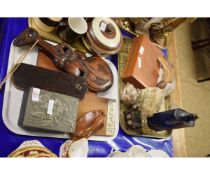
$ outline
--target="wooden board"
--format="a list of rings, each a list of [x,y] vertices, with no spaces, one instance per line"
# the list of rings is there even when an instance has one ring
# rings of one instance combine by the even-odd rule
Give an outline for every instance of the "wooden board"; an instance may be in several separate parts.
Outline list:
[[[179,69],[177,62],[177,54],[176,45],[175,36],[174,32],[170,32],[167,39],[168,47],[168,57],[169,61],[173,64],[176,74],[175,72],[176,83],[176,87],[172,94],[170,96],[170,102],[172,107],[182,107],[181,95],[180,86],[180,78],[177,70]],[[176,129],[178,130],[173,130],[172,135],[174,151],[174,156],[177,157],[186,157],[187,155],[185,141],[185,130],[183,129]]]

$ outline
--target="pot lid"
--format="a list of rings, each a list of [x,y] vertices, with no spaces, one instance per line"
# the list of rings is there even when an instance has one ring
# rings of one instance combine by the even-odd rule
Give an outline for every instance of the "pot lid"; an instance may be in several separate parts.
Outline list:
[[[120,44],[122,41],[122,36],[120,31],[116,23],[110,18],[94,18],[92,21],[91,25],[91,29],[92,29],[90,33],[92,34],[92,38],[94,38],[95,42],[98,42],[104,46],[110,49],[117,49],[122,44]]]

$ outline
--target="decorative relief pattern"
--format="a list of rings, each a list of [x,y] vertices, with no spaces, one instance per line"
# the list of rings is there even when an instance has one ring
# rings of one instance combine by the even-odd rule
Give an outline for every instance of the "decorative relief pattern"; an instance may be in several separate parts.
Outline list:
[[[73,133],[75,129],[77,112],[78,108],[79,101],[77,98],[60,94],[47,91],[43,90],[40,91],[40,97],[38,102],[35,102],[31,101],[31,89],[28,97],[26,109],[23,124],[25,126],[37,128],[50,130],[71,133]],[[49,100],[54,100],[54,104],[53,108],[52,115],[47,114]]]

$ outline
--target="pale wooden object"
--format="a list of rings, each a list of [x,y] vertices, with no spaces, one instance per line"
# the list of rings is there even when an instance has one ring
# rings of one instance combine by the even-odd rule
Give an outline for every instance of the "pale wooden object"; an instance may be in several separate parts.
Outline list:
[[[176,86],[175,90],[172,93],[170,97],[171,104],[172,108],[179,107],[181,108],[182,106],[181,94],[180,87],[180,78],[178,72],[179,68],[177,62],[177,57],[176,42],[174,34],[174,32],[170,32],[167,39],[168,39],[167,44],[168,42],[168,56],[169,60],[173,65],[175,70]],[[187,154],[185,140],[185,130],[183,129],[175,129],[177,130],[173,130],[172,135],[174,151],[174,157],[187,157]]]

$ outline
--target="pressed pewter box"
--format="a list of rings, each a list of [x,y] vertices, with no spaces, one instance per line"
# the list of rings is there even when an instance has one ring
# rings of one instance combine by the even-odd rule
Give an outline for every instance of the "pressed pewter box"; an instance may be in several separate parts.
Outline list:
[[[59,132],[74,133],[76,125],[76,120],[78,109],[79,99],[74,97],[56,93],[36,88],[31,87],[24,92],[21,109],[19,121],[19,126],[23,127],[27,129],[34,129],[34,130]]]

